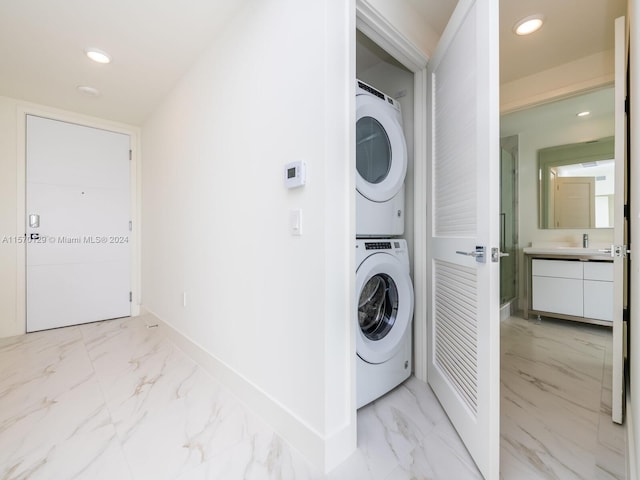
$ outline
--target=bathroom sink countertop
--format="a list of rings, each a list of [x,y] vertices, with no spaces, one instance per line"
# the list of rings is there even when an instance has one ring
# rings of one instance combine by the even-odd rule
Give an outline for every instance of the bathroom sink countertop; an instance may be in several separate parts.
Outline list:
[[[564,256],[586,257],[607,260],[613,259],[609,253],[602,252],[608,247],[604,245],[585,248],[577,246],[559,245],[545,245],[543,246],[537,246],[527,247],[523,249],[525,254],[553,255]]]

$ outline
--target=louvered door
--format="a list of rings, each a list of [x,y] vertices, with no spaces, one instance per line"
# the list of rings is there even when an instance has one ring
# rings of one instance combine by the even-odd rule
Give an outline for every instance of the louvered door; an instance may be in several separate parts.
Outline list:
[[[428,67],[429,79],[428,96],[432,110],[429,118],[431,202],[431,216],[429,220],[431,297],[428,324],[429,339],[428,380],[483,475],[488,479],[498,479],[499,460],[499,264],[491,259],[491,247],[499,246],[499,154],[498,59],[498,6],[496,0],[461,0]],[[479,257],[478,247],[485,247],[484,258]]]

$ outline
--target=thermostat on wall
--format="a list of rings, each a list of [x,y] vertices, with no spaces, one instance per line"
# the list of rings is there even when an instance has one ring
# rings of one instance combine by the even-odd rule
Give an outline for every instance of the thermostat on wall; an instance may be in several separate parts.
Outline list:
[[[301,161],[293,162],[285,165],[285,176],[284,178],[285,182],[285,186],[290,189],[300,187],[305,185],[306,177],[306,172],[305,163]]]

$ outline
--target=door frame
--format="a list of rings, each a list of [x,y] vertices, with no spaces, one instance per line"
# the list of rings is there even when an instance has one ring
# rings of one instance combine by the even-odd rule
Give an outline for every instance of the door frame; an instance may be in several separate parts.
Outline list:
[[[414,74],[414,219],[414,252],[412,261],[414,294],[413,342],[414,376],[427,383],[428,342],[427,337],[428,289],[427,260],[427,184],[427,111],[426,107],[427,93],[427,75],[426,68],[429,58],[403,34],[398,30],[367,0],[356,0],[356,28],[366,35]]]
[[[131,236],[131,287],[132,291],[131,316],[140,316],[141,294],[141,256],[140,233],[141,205],[140,196],[141,190],[140,129],[134,126],[38,105],[22,104],[17,107],[17,191],[17,214],[16,218],[17,226],[16,231],[18,236],[25,235],[26,199],[26,121],[27,114],[70,123],[128,135],[130,139],[131,150],[130,175],[130,208],[132,225]],[[16,320],[23,330],[15,333],[26,333],[26,243],[17,243],[17,252],[16,279],[17,283],[16,300]]]

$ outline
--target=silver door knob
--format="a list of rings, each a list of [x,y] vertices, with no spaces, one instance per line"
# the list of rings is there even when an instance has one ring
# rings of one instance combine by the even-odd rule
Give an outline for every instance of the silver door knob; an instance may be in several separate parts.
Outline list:
[[[509,256],[509,253],[501,252],[499,248],[498,248],[493,247],[491,251],[491,258],[493,263],[495,263],[499,262],[500,258]]]
[[[486,250],[484,246],[476,246],[476,250],[471,252],[457,251],[456,250],[456,254],[457,254],[474,257],[478,263],[484,263],[486,262],[485,255],[485,250]]]

